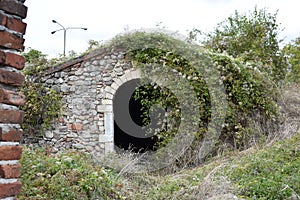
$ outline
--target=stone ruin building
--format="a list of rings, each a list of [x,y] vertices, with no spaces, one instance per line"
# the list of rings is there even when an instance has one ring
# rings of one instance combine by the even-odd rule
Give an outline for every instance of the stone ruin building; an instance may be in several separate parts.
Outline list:
[[[47,130],[43,140],[38,142],[46,144],[51,146],[53,151],[58,151],[65,148],[73,148],[81,150],[86,150],[98,156],[114,151],[115,146],[123,147],[127,148],[129,144],[137,145],[137,148],[144,148],[142,145],[151,143],[151,139],[139,138],[134,138],[123,134],[118,128],[114,122],[114,99],[119,91],[127,88],[128,83],[137,84],[141,76],[140,71],[135,68],[131,62],[125,59],[125,53],[121,50],[116,50],[112,51],[103,48],[96,51],[74,59],[60,65],[47,69],[42,79],[46,86],[54,89],[62,94],[63,114],[53,126],[52,130]]]

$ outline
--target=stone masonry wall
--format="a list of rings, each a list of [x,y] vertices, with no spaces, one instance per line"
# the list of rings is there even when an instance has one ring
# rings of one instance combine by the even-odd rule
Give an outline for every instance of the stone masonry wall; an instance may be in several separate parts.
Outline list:
[[[22,148],[19,144],[22,137],[22,131],[19,124],[23,122],[23,112],[18,109],[18,106],[25,103],[25,99],[23,95],[17,92],[18,87],[24,82],[24,76],[20,73],[24,66],[25,60],[19,53],[24,50],[24,42],[23,35],[25,34],[26,24],[22,21],[26,16],[27,12],[27,8],[24,4],[25,0],[0,0],[0,199],[15,199],[15,196],[21,192],[21,184],[18,179],[20,175],[20,165],[18,161],[21,158]]]
[[[74,148],[87,151],[101,157],[106,153],[113,150],[113,123],[112,102],[114,94],[119,86],[130,79],[139,78],[139,75],[129,62],[124,59],[124,53],[121,51],[109,52],[111,51],[100,50],[100,52],[93,53],[95,56],[89,56],[76,63],[69,65],[62,65],[55,70],[50,69],[50,71],[43,79],[47,86],[52,88],[63,94],[63,116],[57,121],[52,130],[46,131],[44,140],[39,140],[40,145],[47,145],[51,146],[54,152],[68,148]]]

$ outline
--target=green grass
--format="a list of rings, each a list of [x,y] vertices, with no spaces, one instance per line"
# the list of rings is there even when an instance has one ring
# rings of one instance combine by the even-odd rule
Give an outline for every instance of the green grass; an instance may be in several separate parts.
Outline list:
[[[237,159],[233,162],[231,167],[227,167],[226,172],[228,177],[236,184],[239,189],[241,196],[251,199],[266,199],[270,200],[274,199],[287,199],[293,197],[299,199],[300,191],[300,137],[297,135],[290,139],[277,143],[271,147],[265,148],[254,154],[247,155],[239,160]]]
[[[115,171],[100,166],[93,163],[91,157],[85,154],[71,151],[60,155],[47,155],[45,150],[41,149],[33,150],[28,148],[24,148],[23,157],[21,161],[22,167],[22,175],[21,180],[23,184],[23,189],[22,194],[17,198],[22,199],[135,199],[206,199],[213,197],[216,199],[223,199],[227,195],[231,195],[246,199],[299,199],[300,191],[300,136],[296,135],[293,137],[274,144],[270,147],[265,147],[261,149],[253,149],[242,152],[232,152],[219,158],[214,158],[210,162],[196,168],[181,171],[175,174],[164,175],[150,174],[119,174]]]

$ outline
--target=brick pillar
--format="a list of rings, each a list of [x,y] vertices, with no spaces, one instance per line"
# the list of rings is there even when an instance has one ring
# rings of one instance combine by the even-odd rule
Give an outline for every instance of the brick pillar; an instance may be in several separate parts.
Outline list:
[[[19,124],[23,122],[23,112],[17,107],[25,103],[25,98],[21,93],[17,92],[18,88],[24,82],[24,76],[20,73],[24,66],[25,61],[24,57],[20,55],[20,52],[24,50],[24,42],[23,35],[25,34],[26,24],[22,21],[26,16],[27,12],[27,8],[24,4],[25,0],[0,0],[0,199],[15,199],[15,196],[19,194],[21,190],[21,184],[18,179],[20,175],[20,168],[19,159],[21,158],[22,148],[19,143],[22,137],[22,131]]]

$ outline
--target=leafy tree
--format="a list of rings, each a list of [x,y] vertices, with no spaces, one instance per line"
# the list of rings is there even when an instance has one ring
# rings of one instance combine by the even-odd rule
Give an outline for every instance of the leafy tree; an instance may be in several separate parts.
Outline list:
[[[288,74],[288,79],[294,82],[300,83],[300,61],[299,63],[300,57],[300,36],[293,41],[285,46],[283,50],[287,56],[288,57],[288,61],[291,66],[290,71]]]
[[[238,13],[236,10],[235,14],[229,17],[218,25],[211,33],[207,34],[207,38],[204,42],[204,46],[216,52],[222,53],[226,53],[236,58],[239,57],[245,62],[249,61],[253,61],[257,63],[261,63],[261,70],[265,70],[272,76],[275,81],[281,80],[285,77],[287,69],[287,64],[286,59],[279,46],[281,40],[278,39],[279,29],[279,25],[276,20],[277,13],[273,14],[269,13],[264,9],[258,9],[255,7],[254,11],[248,15]]]

